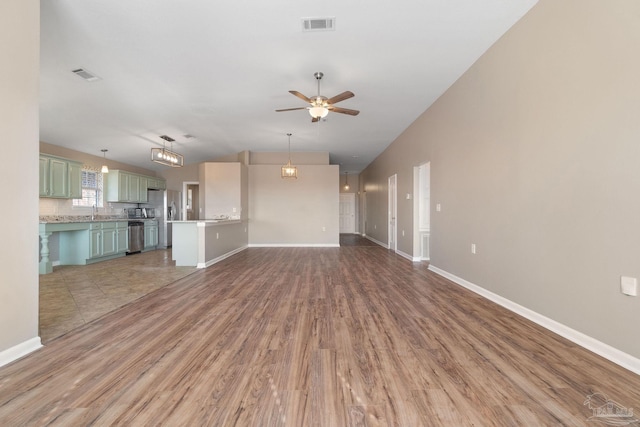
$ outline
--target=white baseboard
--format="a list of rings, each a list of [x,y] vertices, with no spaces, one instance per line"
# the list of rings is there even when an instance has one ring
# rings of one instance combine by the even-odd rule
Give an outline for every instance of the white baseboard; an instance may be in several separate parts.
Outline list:
[[[596,339],[527,308],[494,293],[434,266],[430,265],[428,269],[482,296],[515,313],[520,315],[549,330],[597,354],[622,367],[640,375],[640,359],[626,353]]]
[[[0,352],[0,367],[12,362],[42,347],[41,341],[40,337],[35,337],[10,348]]]
[[[406,252],[401,251],[397,250],[399,251],[396,251],[396,254],[412,262],[416,262],[419,261],[419,258],[415,258],[410,255],[405,253]]]
[[[369,236],[365,236],[367,235],[363,236],[365,237],[369,240],[387,249],[389,249],[388,244],[381,242]]]
[[[339,243],[337,244],[319,244],[307,243],[291,244],[275,243],[259,244],[253,243],[248,245],[251,247],[264,247],[277,248],[275,247],[300,248],[304,247],[307,248],[317,248],[340,247]]]
[[[221,256],[208,261],[204,263],[197,263],[196,267],[199,268],[205,268],[210,266],[223,260],[244,250],[249,246],[242,246]]]

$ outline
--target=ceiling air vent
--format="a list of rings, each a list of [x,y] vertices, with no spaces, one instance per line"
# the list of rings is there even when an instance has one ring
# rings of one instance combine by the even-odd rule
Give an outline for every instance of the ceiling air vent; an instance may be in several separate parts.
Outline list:
[[[101,78],[84,69],[80,68],[71,71],[88,82],[93,82],[101,79]]]
[[[325,17],[323,18],[303,18],[302,21],[303,28],[303,32],[316,31],[330,31],[335,30],[335,17]]]

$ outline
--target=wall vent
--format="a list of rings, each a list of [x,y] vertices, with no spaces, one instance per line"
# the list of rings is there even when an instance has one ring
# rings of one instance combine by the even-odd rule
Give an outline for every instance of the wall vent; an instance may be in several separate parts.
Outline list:
[[[99,80],[101,80],[101,78],[88,71],[85,69],[79,68],[71,71],[88,82],[93,82]]]
[[[302,18],[302,26],[303,32],[316,31],[330,31],[335,30],[335,17],[324,17],[320,18]]]

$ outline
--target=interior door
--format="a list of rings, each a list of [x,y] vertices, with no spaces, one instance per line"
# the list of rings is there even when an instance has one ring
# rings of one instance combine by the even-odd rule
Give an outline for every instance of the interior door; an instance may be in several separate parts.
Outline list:
[[[340,219],[339,222],[339,233],[348,233],[352,234],[355,233],[355,193],[340,193],[339,210]]]
[[[388,247],[397,253],[397,181],[397,173],[388,178],[388,204],[389,208],[388,219]]]

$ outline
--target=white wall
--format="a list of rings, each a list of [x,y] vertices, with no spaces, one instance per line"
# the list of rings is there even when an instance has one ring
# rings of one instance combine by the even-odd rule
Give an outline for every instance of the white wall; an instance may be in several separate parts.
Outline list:
[[[431,263],[439,268],[634,357],[640,359],[640,342],[637,329],[640,322],[640,297],[628,297],[620,293],[620,275],[640,278],[640,55],[640,2],[620,0],[541,0],[361,174],[361,188],[367,191],[367,234],[386,242],[386,199],[386,178],[398,172],[398,194],[413,192],[412,167],[431,161],[431,202],[441,204],[442,211],[431,210]],[[412,204],[400,199],[398,217],[399,229],[413,230]],[[406,239],[399,238],[400,251],[412,252],[411,231]],[[477,255],[471,254],[470,243],[477,244]]]
[[[0,167],[0,179],[3,183],[2,197],[5,202],[3,213],[3,243],[0,247],[0,365],[39,346],[38,327],[38,175],[39,129],[38,106],[39,51],[39,2],[31,0],[3,0],[0,4],[0,51],[4,60],[0,70],[0,133],[3,139],[3,153],[8,160]]]
[[[316,246],[339,246],[339,202],[338,179],[339,167],[335,165],[298,165],[298,179],[281,179],[281,164],[276,165],[249,165],[249,245]]]

